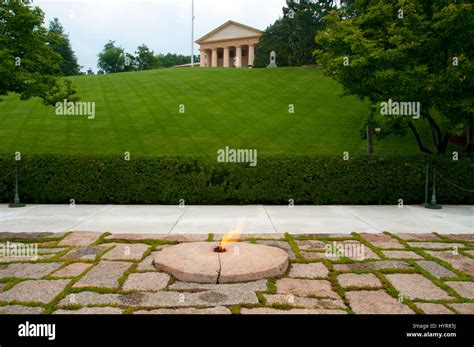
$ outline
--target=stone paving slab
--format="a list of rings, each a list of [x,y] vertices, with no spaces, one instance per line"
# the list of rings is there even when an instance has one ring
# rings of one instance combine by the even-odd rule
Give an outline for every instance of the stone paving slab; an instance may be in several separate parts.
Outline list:
[[[13,277],[25,279],[39,279],[47,275],[61,267],[62,263],[56,262],[52,263],[36,263],[32,264],[20,263],[16,263],[5,265],[0,265],[0,278]]]
[[[76,310],[67,310],[59,309],[61,310],[57,310],[52,314],[59,315],[118,315],[123,313],[121,309],[110,307],[95,307],[91,308],[85,307],[87,308],[83,308]]]
[[[317,240],[296,240],[295,242],[300,250],[315,251],[322,251],[326,250],[327,245],[325,242]]]
[[[91,264],[85,263],[73,263],[51,274],[51,276],[61,278],[72,278],[76,277],[80,275],[92,266]]]
[[[240,291],[251,291],[255,292],[260,291],[267,291],[267,280],[260,280],[258,281],[250,282],[235,284],[204,284],[181,282],[178,281],[169,286],[169,290],[184,291],[217,291],[221,292]]]
[[[104,260],[111,260],[132,261],[141,260],[144,253],[148,250],[150,246],[143,244],[110,244],[115,247],[110,251],[105,254],[102,258]]]
[[[403,244],[402,244],[395,238],[388,235],[382,234],[361,234],[360,236],[370,243],[376,247],[384,249],[394,248],[395,249],[401,249],[405,248]]]
[[[464,256],[460,254],[455,254],[451,251],[427,251],[425,252],[435,257],[445,261],[451,264],[454,268],[466,273],[471,276],[474,276],[474,259],[469,258]]]
[[[0,239],[6,239],[10,240],[17,239],[35,239],[62,238],[67,233],[41,232],[32,232],[28,231],[26,232],[0,232]],[[2,205],[0,203],[0,209]],[[1,222],[1,217],[0,220]]]
[[[460,295],[465,298],[472,299],[474,299],[474,282],[465,282],[457,281],[459,282],[451,281],[449,282],[445,282],[445,285],[446,284],[452,288]]]
[[[453,303],[448,305],[449,306],[453,308],[458,312],[461,314],[474,314],[474,303]]]
[[[178,307],[209,306],[226,306],[242,304],[258,304],[258,298],[254,292],[246,291],[233,291],[227,292],[213,291],[209,291],[194,293],[185,293],[161,291],[156,293],[150,293],[112,294],[100,294],[93,292],[85,292],[69,295],[60,302],[59,306],[80,305],[84,306],[91,305],[117,305],[127,307],[150,308],[157,307],[161,308]]]
[[[34,307],[18,305],[6,305],[8,306],[4,306],[0,307],[0,315],[10,315],[14,314],[17,315],[36,315],[41,314],[44,310],[44,308],[40,307]]]
[[[62,257],[63,259],[86,260],[95,260],[97,256],[102,254],[112,246],[105,244],[104,245],[94,246],[93,247],[89,246],[80,246],[76,247]]]
[[[338,271],[344,272],[345,271],[349,272],[354,271],[376,270],[397,269],[403,270],[404,269],[411,269],[412,267],[411,265],[403,261],[393,260],[387,261],[379,261],[362,263],[342,264],[337,264],[333,267]]]
[[[101,233],[91,232],[73,232],[65,237],[58,245],[61,246],[88,246],[98,240],[101,235]]]
[[[357,241],[348,240],[350,241],[343,241],[342,244],[345,249],[344,253],[341,255],[349,259],[356,260],[379,260],[380,258],[373,250]]]
[[[294,278],[303,278],[307,279],[316,278],[323,278],[328,276],[329,272],[326,266],[322,263],[313,263],[311,264],[293,264],[289,273],[289,277]]]
[[[46,254],[44,255],[38,255],[30,257],[9,256],[5,257],[0,257],[0,266],[1,264],[10,263],[16,263],[21,262],[26,263],[24,262],[33,263],[39,262],[50,259],[56,256],[54,255],[56,254]]]
[[[231,314],[231,310],[227,308],[222,306],[217,306],[219,307],[207,308],[203,309],[189,308],[170,309],[148,310],[143,310],[134,312],[134,314],[141,315],[227,315]]]
[[[412,251],[388,251],[386,250],[382,252],[387,258],[392,259],[423,259],[423,257]]]
[[[406,241],[440,241],[441,239],[435,234],[429,233],[425,234],[409,233],[395,233],[394,235],[399,238]]]
[[[399,292],[405,297],[411,300],[419,299],[428,300],[448,300],[453,298],[449,294],[437,286],[424,276],[417,274],[391,274],[385,276]]]
[[[279,294],[271,295],[265,294],[266,304],[270,306],[275,304],[284,305],[289,305],[297,307],[311,308],[330,309],[345,309],[346,307],[341,299],[320,299],[301,297],[296,296],[292,295],[287,295]]]
[[[454,314],[454,312],[449,309],[445,306],[441,304],[429,303],[416,303],[416,306],[424,311],[425,314],[437,314],[435,315],[444,314]]]
[[[300,252],[304,259],[309,260],[321,260],[326,259],[332,261],[336,261],[340,260],[340,257],[336,255],[330,257],[324,252],[316,252],[302,251]]]
[[[342,288],[377,288],[382,287],[381,281],[373,274],[353,274],[348,273],[339,275],[337,279]]]
[[[123,286],[122,289],[126,291],[158,291],[162,290],[166,288],[170,280],[170,276],[166,274],[160,273],[133,273],[129,275],[129,276]]]
[[[52,301],[66,286],[70,282],[67,280],[31,280],[17,283],[14,287],[7,291],[0,293],[0,301],[4,301],[11,302],[15,301],[20,302],[27,302],[42,303],[46,304]]]
[[[439,264],[433,261],[428,261],[425,260],[421,261],[417,261],[416,263],[422,268],[427,271],[433,276],[439,279],[443,277],[455,277],[456,275],[451,271]]]
[[[407,306],[403,304],[383,291],[351,291],[346,294],[353,311],[357,314],[413,314],[414,312]]]
[[[474,242],[474,233],[468,233],[466,234],[453,234],[447,235],[448,238],[454,240],[459,240],[463,241]],[[471,213],[471,217],[472,219],[472,215]]]
[[[122,262],[102,261],[94,267],[83,277],[79,281],[74,284],[74,288],[94,287],[107,288],[117,288],[119,285],[118,279],[130,268],[131,264],[127,262]]]
[[[38,251],[39,254],[43,254],[58,253],[64,252],[64,251],[68,249],[65,247],[61,247],[63,248],[39,248]]]
[[[466,246],[464,244],[456,243],[433,242],[408,242],[409,246],[413,248],[434,249],[455,249],[463,248]]]
[[[269,308],[256,308],[250,309],[244,308],[241,310],[241,314],[246,315],[321,315],[325,314],[327,315],[346,314],[346,312],[341,310],[335,310],[313,309],[295,309],[285,310]]]
[[[39,239],[38,247],[45,250],[45,256],[53,256],[68,249],[67,254],[53,261],[22,262],[0,263],[0,314],[41,314],[46,304],[54,314],[230,314],[234,313],[249,314],[411,314],[417,306],[419,313],[434,314],[474,314],[474,279],[474,259],[468,256],[473,251],[462,242],[471,242],[471,236],[443,234],[442,238],[434,234],[405,234],[396,236],[408,242],[407,248],[395,238],[384,234],[363,234],[363,245],[357,235],[343,234],[315,234],[294,236],[262,233],[242,236],[241,243],[248,245],[251,239],[269,245],[285,255],[293,253],[295,259],[291,259],[288,270],[275,278],[229,284],[200,284],[183,282],[155,268],[152,261],[156,255],[175,244],[206,242],[208,247],[216,243],[207,242],[209,235],[143,235],[135,237],[131,235],[110,236],[105,240],[99,239],[101,233],[46,234],[44,239],[37,233],[21,235],[28,242]],[[391,260],[375,259],[364,259],[353,256],[350,262],[343,258],[325,256],[326,245],[334,243],[368,249],[365,255],[380,257],[373,250],[378,250]],[[155,240],[155,248],[150,256],[142,258],[152,246],[139,241]],[[461,246],[459,250],[438,248],[454,245]],[[459,295],[454,297],[442,288],[450,288]],[[58,305],[54,300],[60,293],[64,297]],[[8,234],[11,239],[1,241],[22,242]],[[417,255],[410,246],[420,247]],[[413,301],[409,307],[404,299]],[[391,296],[399,293],[403,296],[399,298]],[[62,241],[68,245],[58,246]],[[356,208],[349,213],[358,213]]]
[[[290,294],[298,296],[312,296],[334,298],[339,299],[339,296],[333,290],[329,281],[323,280],[311,280],[293,279],[286,278],[277,280],[276,285],[278,294]]]

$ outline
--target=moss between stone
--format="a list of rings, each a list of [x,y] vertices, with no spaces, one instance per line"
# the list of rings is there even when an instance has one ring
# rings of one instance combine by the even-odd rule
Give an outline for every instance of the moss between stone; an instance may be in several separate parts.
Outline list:
[[[282,310],[284,311],[288,311],[294,309],[302,309],[305,307],[299,306],[295,306],[290,304],[284,303],[273,303],[270,307],[274,309]]]
[[[443,260],[435,257],[430,254],[426,253],[423,249],[419,248],[414,248],[409,245],[408,242],[400,238],[395,235],[389,234],[399,240],[407,249],[408,250],[412,251],[426,259],[418,259],[421,260],[427,260],[435,262],[444,267],[445,267],[456,274],[459,278],[468,280],[469,282],[472,277],[459,270],[453,267],[450,263]],[[449,249],[447,250],[451,250],[453,249]]]
[[[108,232],[104,232],[106,233],[101,234],[99,238],[93,243],[88,246],[92,247],[97,246],[100,244],[105,242],[105,238],[108,236],[112,235],[112,234]]]
[[[287,241],[291,248],[291,249],[295,255],[298,260],[305,260],[305,259],[301,254],[299,249],[295,241],[292,236],[288,233],[285,233],[284,237],[286,241]]]
[[[275,294],[277,293],[276,280],[275,278],[271,278],[267,279],[267,293],[270,294]]]
[[[229,307],[230,310],[233,315],[240,315],[241,313],[241,309],[239,305],[233,305]]]
[[[465,250],[460,250],[459,253],[471,259],[474,259],[474,255],[473,255],[469,253],[465,252]]]
[[[267,300],[266,299],[263,293],[261,292],[256,292],[256,295],[260,304],[265,305],[266,305]]]

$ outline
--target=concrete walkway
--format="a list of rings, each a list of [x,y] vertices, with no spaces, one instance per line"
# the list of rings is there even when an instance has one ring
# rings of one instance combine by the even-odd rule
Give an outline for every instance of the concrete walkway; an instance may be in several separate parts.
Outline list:
[[[402,209],[395,206],[297,206],[293,208],[286,206],[190,206],[182,208],[178,206],[129,206],[107,205],[77,205],[73,208],[68,205],[29,205],[25,208],[11,209],[5,204],[0,204],[0,232],[49,232],[84,231],[110,232],[120,234],[126,233],[149,234],[190,234],[227,233],[242,225],[241,233],[268,233],[313,234],[324,233],[349,234],[353,232],[377,233],[386,231],[397,233],[420,233],[461,234],[474,233],[474,206],[446,206],[441,210],[429,210],[419,206],[406,206]]]

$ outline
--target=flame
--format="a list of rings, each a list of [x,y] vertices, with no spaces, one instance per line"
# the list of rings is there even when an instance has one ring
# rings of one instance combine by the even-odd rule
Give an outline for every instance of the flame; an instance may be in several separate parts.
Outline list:
[[[224,235],[221,240],[220,244],[223,248],[224,247],[229,243],[238,242],[242,233],[244,226],[245,225],[244,220],[240,219],[238,223],[237,228],[229,233]]]

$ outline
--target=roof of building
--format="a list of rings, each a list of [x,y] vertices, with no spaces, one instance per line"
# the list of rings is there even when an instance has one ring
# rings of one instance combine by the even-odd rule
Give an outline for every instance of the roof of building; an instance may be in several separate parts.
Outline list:
[[[255,32],[255,36],[259,36],[263,33],[262,31],[252,27],[230,20],[218,27],[199,39],[195,41],[198,45],[199,44],[205,41],[220,31],[221,31],[227,27],[233,25]]]

